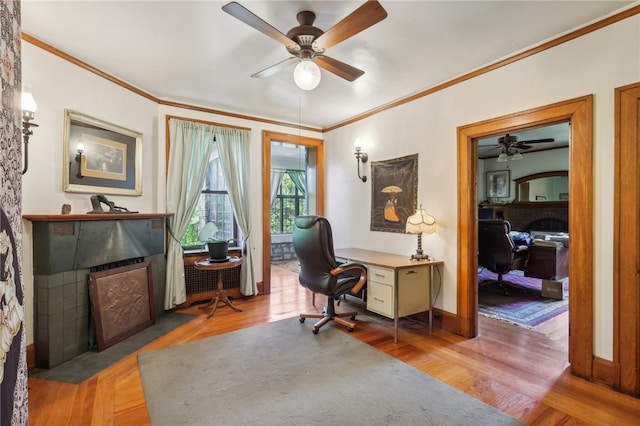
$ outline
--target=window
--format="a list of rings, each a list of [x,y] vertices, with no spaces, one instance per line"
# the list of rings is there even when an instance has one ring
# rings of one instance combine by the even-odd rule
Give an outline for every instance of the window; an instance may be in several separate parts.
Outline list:
[[[306,200],[304,188],[305,186],[305,171],[301,170],[287,170],[283,175],[276,197],[271,208],[271,215],[270,226],[272,234],[293,233],[294,218],[299,215],[306,214]]]
[[[194,212],[189,225],[185,234],[181,241],[182,246],[186,248],[200,248],[205,241],[199,241],[198,235],[203,228],[209,221],[216,225],[218,231],[212,237],[218,240],[236,240],[230,244],[233,246],[239,244],[240,237],[233,210],[225,184],[219,159],[216,148],[215,147],[207,168],[204,183],[198,204]]]

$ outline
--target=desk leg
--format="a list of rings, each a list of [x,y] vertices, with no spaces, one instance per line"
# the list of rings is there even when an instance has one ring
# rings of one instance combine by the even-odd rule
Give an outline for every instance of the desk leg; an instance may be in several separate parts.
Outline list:
[[[434,266],[432,263],[430,266],[430,272],[429,293],[429,331],[430,335],[432,333],[433,315],[433,292]]]
[[[218,271],[217,289],[214,296],[210,302],[206,305],[200,308],[205,309],[213,305],[213,307],[207,317],[207,319],[211,318],[214,314],[218,306],[220,301],[224,302],[226,304],[231,308],[237,311],[242,312],[242,310],[236,307],[230,300],[226,292],[223,287],[222,276],[222,270]]]
[[[399,288],[398,290],[399,285],[397,273],[396,273],[394,289],[395,296],[394,299],[394,343],[398,343],[399,325],[399,299],[398,301],[399,295]]]

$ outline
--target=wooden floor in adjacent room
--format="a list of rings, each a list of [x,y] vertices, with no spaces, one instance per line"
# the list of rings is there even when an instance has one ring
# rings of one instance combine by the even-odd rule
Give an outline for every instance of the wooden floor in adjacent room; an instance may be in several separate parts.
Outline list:
[[[426,324],[412,319],[402,319],[398,345],[393,343],[393,321],[361,311],[353,336],[423,371],[428,374],[493,406],[527,424],[536,425],[578,424],[595,425],[636,425],[640,423],[640,400],[611,391],[607,387],[570,376],[566,359],[566,336],[552,330],[550,339],[547,334],[521,328],[485,318],[480,319],[481,335],[474,339],[464,339],[435,327],[431,335]],[[299,312],[322,308],[320,296],[316,308],[312,306],[310,293],[299,285],[295,273],[273,266],[272,277],[272,294],[233,302],[244,311],[236,312],[223,305],[210,320],[197,304],[184,311],[199,314],[196,318],[82,383],[76,385],[29,378],[29,425],[150,425],[137,364],[137,353],[151,351],[267,322],[296,317]],[[359,305],[350,298],[344,305]],[[313,321],[308,319],[309,333]],[[256,357],[261,355],[256,347]]]

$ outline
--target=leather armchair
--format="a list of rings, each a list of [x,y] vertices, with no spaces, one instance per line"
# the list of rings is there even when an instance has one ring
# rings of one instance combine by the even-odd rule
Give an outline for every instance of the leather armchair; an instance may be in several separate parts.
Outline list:
[[[335,259],[331,226],[326,218],[318,216],[299,216],[295,218],[293,234],[293,245],[300,265],[299,280],[300,284],[315,293],[319,293],[327,296],[327,303],[323,313],[300,313],[300,320],[301,324],[308,318],[322,318],[313,326],[313,333],[317,334],[320,328],[332,320],[346,326],[348,331],[354,331],[356,312],[336,313],[334,302],[342,295],[348,293],[357,294],[366,283],[367,271],[364,265],[355,263],[339,264]],[[350,321],[344,318],[350,316]]]
[[[506,286],[518,287],[516,285],[503,279],[503,275],[515,269],[524,270],[529,255],[527,245],[516,246],[510,236],[511,227],[509,222],[505,220],[478,220],[478,265],[486,268],[499,275],[497,281],[484,281],[479,285],[483,286],[492,283],[496,283],[504,290],[504,294],[508,294]]]

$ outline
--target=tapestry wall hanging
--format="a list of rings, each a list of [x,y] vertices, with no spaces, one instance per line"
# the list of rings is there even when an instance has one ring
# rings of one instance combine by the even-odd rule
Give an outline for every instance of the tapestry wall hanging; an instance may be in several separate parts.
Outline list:
[[[372,186],[371,231],[396,232],[405,232],[406,219],[415,212],[417,205],[417,188],[418,154],[371,163]]]

